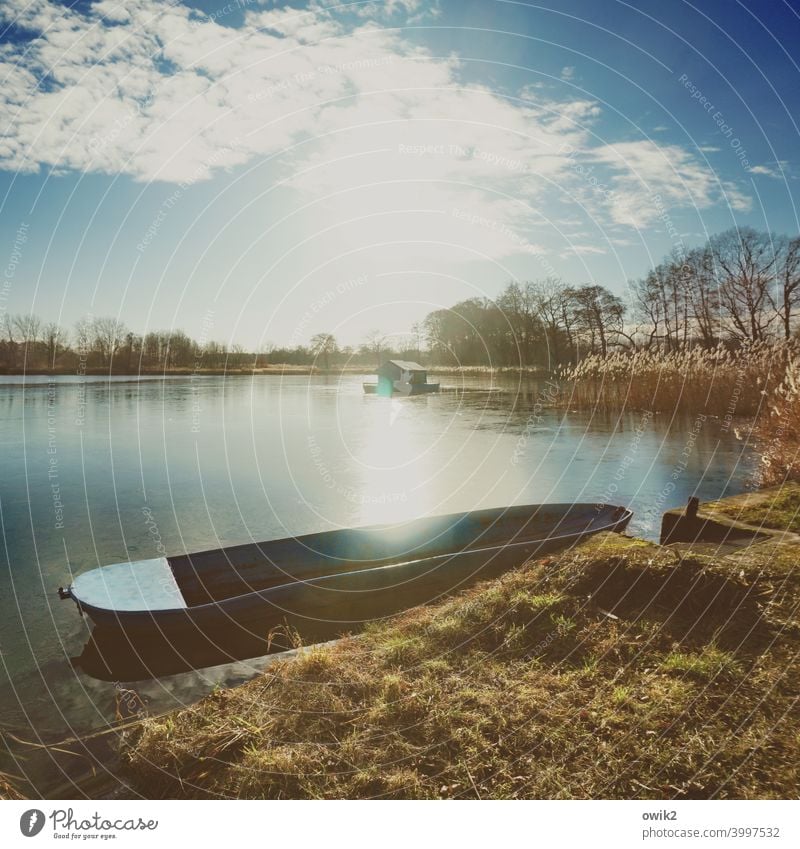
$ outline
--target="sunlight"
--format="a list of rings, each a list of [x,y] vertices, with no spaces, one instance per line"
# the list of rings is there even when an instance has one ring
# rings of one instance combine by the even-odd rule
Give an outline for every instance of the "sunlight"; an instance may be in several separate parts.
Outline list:
[[[432,488],[424,484],[431,469],[424,455],[428,446],[418,426],[417,412],[419,399],[376,398],[370,400],[370,426],[367,440],[356,454],[355,459],[361,471],[360,518],[363,524],[404,521],[426,515],[430,507]]]

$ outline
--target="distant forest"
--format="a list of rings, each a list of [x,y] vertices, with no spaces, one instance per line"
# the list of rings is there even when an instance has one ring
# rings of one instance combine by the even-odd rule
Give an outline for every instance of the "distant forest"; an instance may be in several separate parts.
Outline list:
[[[552,368],[575,364],[588,354],[606,355],[611,349],[657,349],[669,352],[697,346],[708,348],[792,338],[796,332],[796,314],[800,306],[800,238],[736,228],[713,237],[702,247],[668,256],[642,279],[629,282],[626,300],[599,285],[570,285],[557,278],[509,283],[496,299],[472,298],[430,313],[405,339],[390,339],[378,330],[370,332],[359,347],[340,346],[332,333],[316,333],[306,344],[290,348],[267,346],[258,353],[212,341],[197,342],[178,329],[136,334],[115,318],[83,319],[70,331],[31,315],[3,315],[0,330],[0,371],[11,372],[27,370],[81,371],[85,369],[132,373],[141,371],[261,368],[282,364],[330,369],[348,365],[372,368],[389,357],[420,360],[431,366],[479,366]]]

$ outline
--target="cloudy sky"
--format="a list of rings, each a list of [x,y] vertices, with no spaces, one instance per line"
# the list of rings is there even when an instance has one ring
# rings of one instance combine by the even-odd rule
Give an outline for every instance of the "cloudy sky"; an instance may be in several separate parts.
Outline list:
[[[598,282],[623,295],[626,285],[672,249],[700,244],[709,234],[741,223],[796,234],[800,71],[796,62],[800,25],[796,3],[725,0],[605,2],[590,0],[469,0],[291,3],[248,0],[59,2],[7,0],[0,4],[3,135],[0,144],[1,311],[35,313],[69,327],[84,314],[118,316],[137,331],[178,327],[197,337],[256,346],[305,342],[314,332],[331,331],[344,343],[356,343],[373,327],[400,334],[431,310],[471,296],[494,296],[509,279],[558,275],[573,283]]]

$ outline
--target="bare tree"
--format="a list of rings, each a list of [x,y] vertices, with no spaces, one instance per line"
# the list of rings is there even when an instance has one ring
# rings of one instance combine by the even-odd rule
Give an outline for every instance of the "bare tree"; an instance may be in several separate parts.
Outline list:
[[[559,277],[547,277],[543,280],[535,280],[527,285],[534,309],[539,320],[547,342],[547,356],[550,366],[561,364],[563,358],[571,358],[572,338],[572,327],[574,323],[575,301],[575,290],[570,288]]]
[[[576,322],[576,289],[568,285],[564,290],[559,302],[562,316],[562,320],[569,349],[572,358],[577,357],[577,347],[575,335]]]
[[[381,366],[381,353],[386,346],[387,338],[381,331],[376,329],[370,331],[365,338],[365,348],[375,355],[377,368]]]
[[[535,299],[536,291],[530,284],[522,285],[513,280],[505,289],[497,299],[496,304],[511,331],[513,345],[517,353],[516,358],[521,365],[528,365],[532,363],[534,346],[542,336],[541,324],[537,315]]]
[[[310,347],[315,359],[322,357],[323,367],[327,370],[329,367],[329,358],[338,351],[338,346],[334,335],[329,333],[317,333],[310,339]]]
[[[188,337],[186,333],[180,330],[173,330],[163,332],[166,339],[167,355],[166,353],[168,366],[190,366],[194,361],[196,343]]]
[[[93,323],[91,317],[84,317],[75,322],[75,343],[79,356],[86,358],[90,350],[92,344],[93,330]]]
[[[67,339],[67,334],[56,322],[50,322],[45,325],[43,329],[43,338],[47,351],[47,362],[49,367],[53,367],[59,355],[59,350],[65,347]]]
[[[13,320],[10,314],[4,313],[2,320],[2,327],[5,338],[5,351],[6,361],[8,365],[12,370],[17,368],[17,348],[15,336],[15,329]]]
[[[248,360],[251,356],[240,343],[232,343],[229,350],[226,365],[232,367],[242,367]]]
[[[771,302],[770,298],[775,276],[776,256],[770,234],[758,232],[751,228],[734,228],[712,238],[709,243],[716,271],[719,279],[721,304],[729,321],[729,327],[731,334],[742,340],[760,341],[766,338],[769,327],[776,317],[775,312],[769,309]]]
[[[16,343],[15,334],[15,330],[13,318],[9,313],[4,313],[2,320],[2,329],[6,339],[10,345]]]
[[[165,357],[168,349],[167,340],[162,333],[155,331],[150,331],[144,337],[142,341],[142,357],[146,362],[160,367],[165,364]]]
[[[671,348],[685,348],[690,341],[691,327],[690,317],[691,308],[682,253],[675,248],[664,264],[665,298],[667,306],[665,311],[672,334]]]
[[[625,306],[621,299],[600,285],[589,285],[575,290],[576,318],[583,332],[589,335],[592,351],[599,342],[600,353],[604,356],[608,353],[609,337],[622,330],[622,322],[625,312]]]
[[[716,347],[720,337],[720,296],[719,285],[714,272],[713,254],[708,244],[706,246],[689,251],[683,259],[683,275],[686,285],[691,306],[691,319],[703,345],[708,348]]]
[[[776,241],[777,255],[775,281],[774,304],[781,321],[784,337],[788,340],[791,336],[793,315],[800,302],[800,237],[781,237]]]
[[[427,314],[423,324],[425,337],[432,362],[449,362],[452,358],[446,334],[446,322],[448,311],[444,309],[439,309]]]
[[[41,329],[41,321],[38,317],[32,314],[19,314],[12,317],[12,322],[19,342],[26,348],[33,347],[40,337]]]
[[[411,331],[412,343],[414,346],[417,361],[420,361],[422,344],[424,336],[424,331],[423,324],[419,322],[415,322],[411,327]]]
[[[16,368],[18,363],[18,355],[21,349],[23,363],[27,366],[28,360],[34,356],[36,343],[40,337],[41,327],[41,320],[32,314],[4,315],[4,328],[9,344],[9,352],[12,367]]]
[[[645,325],[646,340],[645,347],[652,347],[665,338],[663,301],[657,276],[651,272],[641,279],[632,283],[631,287],[633,294],[634,310],[636,315]]]
[[[91,326],[92,342],[97,352],[101,355],[104,365],[110,365],[125,338],[128,331],[123,322],[111,317],[95,318]]]

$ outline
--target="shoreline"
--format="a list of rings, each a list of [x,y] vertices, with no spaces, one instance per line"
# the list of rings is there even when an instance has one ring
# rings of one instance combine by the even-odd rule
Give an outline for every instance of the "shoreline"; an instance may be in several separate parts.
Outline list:
[[[292,375],[309,376],[362,375],[373,378],[376,369],[366,366],[346,366],[326,369],[314,366],[303,366],[287,364],[275,364],[261,367],[201,368],[179,367],[167,369],[130,369],[86,368],[79,372],[74,369],[28,369],[0,370],[0,378],[8,376],[18,377],[31,376],[70,376],[79,378],[84,376],[129,377],[207,376],[243,375],[266,376]],[[432,366],[427,368],[428,374],[492,376],[498,374],[516,374],[543,379],[552,377],[552,373],[539,368],[525,367],[498,367],[466,366],[460,367]]]
[[[430,606],[413,608],[332,645],[311,646],[236,687],[214,693],[191,706],[159,717],[143,718],[106,732],[103,759],[93,767],[108,778],[85,786],[90,797],[205,798],[216,795],[261,798],[343,797],[348,798],[663,798],[780,798],[791,794],[800,760],[800,718],[787,711],[800,695],[798,539],[792,534],[767,534],[745,547],[710,537],[664,545],[615,534],[603,534],[571,550],[547,556]],[[789,484],[701,505],[699,517],[730,527],[799,531],[800,484]],[[790,716],[777,730],[771,716]]]

